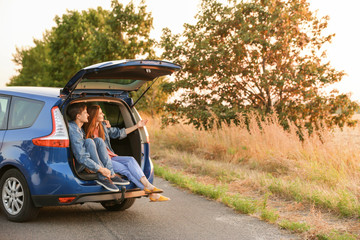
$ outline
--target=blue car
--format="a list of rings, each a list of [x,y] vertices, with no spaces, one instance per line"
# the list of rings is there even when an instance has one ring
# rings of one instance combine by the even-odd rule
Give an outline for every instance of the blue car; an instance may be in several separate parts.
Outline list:
[[[100,202],[105,209],[112,211],[119,211],[127,209],[132,206],[136,198],[146,196],[145,192],[136,187],[133,183],[122,188],[120,192],[109,192],[95,182],[96,174],[83,171],[78,172],[79,167],[70,148],[67,126],[68,118],[65,111],[71,103],[81,102],[100,105],[106,117],[113,126],[122,128],[134,126],[141,118],[134,105],[133,99],[129,96],[129,92],[136,91],[145,83],[166,75],[171,75],[174,71],[179,70],[180,66],[169,62],[152,60],[121,60],[101,63],[84,68],[74,75],[63,89],[38,87],[7,87],[0,90],[0,178],[1,208],[9,220],[19,222],[33,219],[38,215],[39,209],[44,206],[54,206],[78,204],[89,202]],[[111,143],[116,154],[126,156],[133,156],[144,171],[145,176],[152,182],[154,176],[153,167],[149,154],[149,139],[146,127],[136,130],[123,140],[112,139]]]

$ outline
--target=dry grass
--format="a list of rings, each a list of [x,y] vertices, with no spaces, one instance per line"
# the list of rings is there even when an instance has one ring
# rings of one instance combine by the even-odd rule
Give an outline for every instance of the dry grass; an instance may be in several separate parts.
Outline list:
[[[155,147],[163,146],[198,155],[205,159],[238,164],[247,165],[252,168],[273,174],[274,176],[283,175],[299,178],[307,182],[324,184],[330,187],[345,186],[359,197],[359,190],[356,186],[360,179],[359,171],[360,143],[360,128],[351,129],[346,127],[342,133],[338,128],[332,131],[323,131],[306,138],[304,142],[300,141],[296,134],[295,127],[291,126],[290,131],[286,131],[280,126],[275,117],[270,118],[259,127],[254,116],[250,123],[250,132],[243,126],[224,126],[220,129],[209,131],[196,130],[193,126],[180,124],[161,128],[159,119],[152,119],[148,129]],[[319,134],[322,138],[323,142],[318,138]]]
[[[179,124],[162,128],[160,118],[153,118],[148,125],[152,146],[152,153],[161,157],[162,161],[175,168],[184,169],[195,174],[212,177],[223,183],[231,183],[229,189],[251,189],[262,193],[271,192],[275,196],[292,201],[315,205],[323,209],[327,209],[344,217],[360,217],[360,205],[359,201],[360,193],[360,127],[328,130],[324,129],[300,141],[293,125],[287,132],[282,128],[274,116],[270,117],[259,125],[255,115],[250,119],[249,131],[244,124],[227,126],[209,131],[196,130],[192,125]]]

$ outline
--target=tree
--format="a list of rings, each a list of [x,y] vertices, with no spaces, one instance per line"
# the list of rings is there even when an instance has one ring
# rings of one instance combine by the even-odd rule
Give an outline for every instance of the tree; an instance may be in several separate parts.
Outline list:
[[[171,89],[178,92],[181,96],[167,106],[167,110],[172,114],[168,121],[176,121],[181,118],[185,118],[196,126],[206,128],[211,127],[215,120],[213,114],[221,122],[236,121],[238,114],[256,110],[262,114],[266,114],[275,111],[286,128],[288,118],[295,122],[301,119],[306,122],[306,127],[311,128],[315,123],[323,122],[330,126],[334,124],[342,125],[349,121],[357,106],[347,95],[325,94],[324,88],[342,79],[344,72],[335,70],[329,62],[325,62],[326,52],[321,48],[325,44],[330,43],[334,35],[324,35],[323,31],[327,26],[328,17],[319,18],[309,10],[309,3],[305,0],[251,0],[238,2],[234,0],[227,5],[219,3],[215,0],[203,0],[201,4],[201,10],[196,16],[197,21],[196,25],[184,24],[185,29],[182,34],[173,35],[170,30],[164,29],[161,44],[164,49],[162,57],[173,61],[183,66],[183,71],[178,72],[176,79],[172,84]],[[340,106],[344,109],[339,115],[332,115]]]
[[[56,26],[46,33],[42,40],[34,40],[35,47],[24,49],[18,49],[13,60],[20,68],[18,71],[19,75],[13,77],[8,85],[12,86],[17,85],[22,85],[63,87],[66,83],[76,72],[84,67],[100,62],[119,59],[132,59],[139,55],[151,58],[154,56],[153,46],[154,42],[149,36],[153,20],[150,13],[146,13],[146,7],[143,2],[136,8],[132,2],[125,6],[116,0],[112,0],[112,10],[110,11],[99,8],[80,12],[76,11],[69,11],[61,17],[56,16],[55,19]]]
[[[50,51],[48,44],[46,44],[48,35],[47,36],[48,32],[44,34],[44,40],[34,40],[35,47],[29,48],[16,48],[16,52],[17,52],[14,56],[13,60],[17,66],[20,66],[20,69],[16,70],[20,73],[13,77],[7,85],[10,86],[46,86],[43,81],[48,81],[50,78],[50,74],[48,70],[49,66],[48,61],[49,50]]]

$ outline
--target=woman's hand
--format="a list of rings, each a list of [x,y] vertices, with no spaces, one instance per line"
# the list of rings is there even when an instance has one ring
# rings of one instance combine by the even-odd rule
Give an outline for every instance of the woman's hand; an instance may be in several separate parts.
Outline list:
[[[131,127],[125,129],[125,131],[127,135],[136,130],[139,128],[141,128],[145,126],[147,124],[148,120],[142,120],[140,121],[135,125]]]
[[[107,128],[111,128],[111,124],[110,123],[108,120],[104,120],[104,124],[105,123]]]
[[[148,120],[142,120],[140,121],[136,124],[137,128],[141,128],[145,126],[147,124]]]

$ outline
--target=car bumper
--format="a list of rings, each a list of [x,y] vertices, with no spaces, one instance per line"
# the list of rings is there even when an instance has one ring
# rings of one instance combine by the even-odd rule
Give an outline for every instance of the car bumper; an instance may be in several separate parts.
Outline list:
[[[106,192],[87,194],[83,194],[61,195],[32,195],[33,202],[36,207],[53,206],[59,206],[68,205],[81,204],[87,202],[99,202],[115,200],[120,200],[128,198],[137,198],[142,197],[148,195],[142,190],[127,190],[124,188],[122,188],[122,191],[114,193],[112,192]],[[59,200],[65,198],[75,198],[70,202],[63,203]]]

